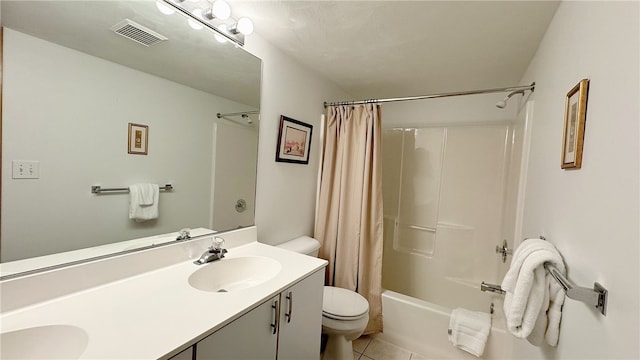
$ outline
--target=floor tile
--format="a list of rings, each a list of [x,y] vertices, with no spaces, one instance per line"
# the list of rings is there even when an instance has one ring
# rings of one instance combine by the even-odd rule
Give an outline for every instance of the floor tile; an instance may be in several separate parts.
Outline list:
[[[372,337],[365,335],[356,339],[352,342],[353,350],[362,354],[369,343]]]
[[[411,356],[410,360],[430,360],[427,357],[420,354],[414,353],[412,353]]]
[[[364,351],[364,355],[372,359],[381,360],[391,359],[396,360],[410,360],[411,356],[411,352],[384,341],[378,339],[374,337]]]
[[[353,351],[353,360],[359,360],[361,356],[361,354],[355,351]]]

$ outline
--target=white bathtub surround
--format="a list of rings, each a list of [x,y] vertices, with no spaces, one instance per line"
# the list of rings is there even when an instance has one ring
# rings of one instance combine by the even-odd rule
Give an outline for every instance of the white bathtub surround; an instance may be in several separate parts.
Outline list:
[[[385,326],[384,332],[375,337],[410,351],[424,355],[427,359],[478,359],[474,355],[452,346],[448,340],[447,330],[449,324],[451,309],[391,291],[385,290],[382,295]],[[500,317],[501,312],[496,311],[492,316],[492,323],[491,334],[487,341],[482,358],[487,359],[511,359],[513,339],[505,329],[504,319]]]
[[[386,129],[383,134],[384,239],[383,288],[450,308],[460,307],[476,311],[488,311],[492,297],[478,290],[481,281],[498,283],[502,280],[500,259],[493,250],[502,239],[511,239],[514,233],[503,225],[510,223],[511,206],[516,194],[519,165],[519,148],[522,142],[521,127],[508,123],[488,123],[473,125],[455,125]],[[430,115],[426,108],[424,113],[415,113],[411,116],[428,122]],[[467,107],[464,102],[452,104],[457,108]]]
[[[450,321],[448,330],[449,340],[455,346],[478,357],[482,356],[491,328],[491,316],[487,313],[472,311],[461,308],[457,308],[452,310],[450,317]]]
[[[555,247],[549,242],[539,239],[527,239],[515,251],[511,265],[502,283],[502,288],[506,291],[504,303],[504,309],[508,330],[515,336],[519,338],[526,338],[534,345],[541,346],[543,339],[551,346],[557,346],[561,315],[561,311],[565,296],[564,290],[544,268],[544,263],[550,263],[557,267],[561,273],[565,275],[565,267],[561,256]]]
[[[329,261],[328,270],[328,285],[356,291],[369,301],[369,322],[364,333],[369,334],[382,331],[382,310],[381,306],[383,231],[381,141],[381,114],[379,105],[368,104],[356,106],[334,106],[328,108],[324,131],[325,135],[315,228],[315,238],[321,242],[320,257]]]

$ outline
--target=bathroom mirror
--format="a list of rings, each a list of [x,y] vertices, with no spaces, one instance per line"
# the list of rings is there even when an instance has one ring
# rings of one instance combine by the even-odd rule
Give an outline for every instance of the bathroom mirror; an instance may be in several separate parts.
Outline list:
[[[34,268],[99,256],[175,239],[175,235],[181,228],[193,228],[195,235],[253,225],[261,68],[261,60],[230,43],[219,43],[209,29],[199,29],[180,14],[166,15],[160,12],[155,1],[3,1],[0,8],[3,30],[2,99],[2,209],[0,247],[3,273],[8,264],[20,262]],[[158,193],[158,219],[140,222],[129,219],[129,191],[92,193],[91,187],[124,188],[137,183],[171,184],[173,190]],[[129,133],[130,124],[141,132],[145,154],[129,152],[129,143],[137,138]],[[249,116],[231,115],[218,118],[217,114],[248,112]],[[44,263],[39,261],[43,256],[54,260]],[[149,237],[149,242],[130,241]]]

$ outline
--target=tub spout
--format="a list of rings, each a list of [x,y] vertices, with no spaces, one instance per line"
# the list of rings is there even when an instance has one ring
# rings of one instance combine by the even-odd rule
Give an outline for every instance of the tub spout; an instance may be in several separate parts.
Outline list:
[[[507,292],[506,291],[502,289],[500,285],[491,284],[485,283],[484,280],[481,284],[481,291],[485,292],[487,291],[497,293],[503,295]]]

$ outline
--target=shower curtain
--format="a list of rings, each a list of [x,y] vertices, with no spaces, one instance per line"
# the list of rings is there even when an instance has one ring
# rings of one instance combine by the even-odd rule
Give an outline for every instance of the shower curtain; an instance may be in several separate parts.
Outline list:
[[[320,257],[329,261],[327,272],[326,284],[356,291],[369,301],[369,322],[364,334],[379,333],[382,329],[381,291],[383,238],[383,222],[381,168],[381,111],[378,105],[366,104],[357,106],[334,106],[327,109],[325,128],[324,151],[315,226],[315,238],[321,242]]]

